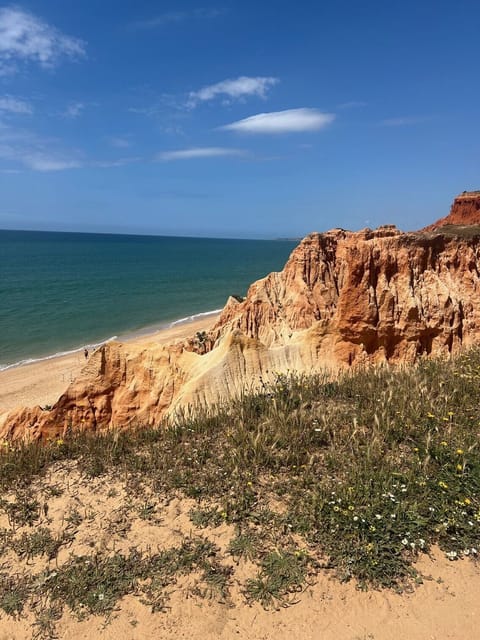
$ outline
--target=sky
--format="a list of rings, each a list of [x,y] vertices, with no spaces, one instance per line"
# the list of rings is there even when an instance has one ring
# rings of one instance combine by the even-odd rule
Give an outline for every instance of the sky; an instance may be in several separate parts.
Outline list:
[[[206,0],[201,2],[137,0],[34,0],[0,6],[0,228],[250,238],[297,237],[335,227],[357,229],[391,223],[405,230],[417,229],[447,214],[453,197],[461,191],[480,188],[480,86],[478,82],[480,9],[479,0],[299,1]]]

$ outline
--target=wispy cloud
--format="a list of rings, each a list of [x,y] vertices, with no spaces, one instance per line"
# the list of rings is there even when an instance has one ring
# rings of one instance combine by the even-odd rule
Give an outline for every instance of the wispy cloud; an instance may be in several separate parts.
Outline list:
[[[198,8],[191,10],[166,12],[158,15],[151,18],[134,22],[130,26],[135,29],[151,29],[164,27],[169,25],[181,23],[190,20],[209,20],[214,19],[226,13],[226,10],[221,8]]]
[[[110,137],[108,140],[111,146],[115,148],[122,149],[128,148],[131,146],[131,142],[127,137],[113,136],[115,137]]]
[[[184,117],[186,111],[185,96],[180,97],[167,93],[163,93],[157,97],[149,106],[135,106],[127,108],[129,112],[154,118],[161,116],[163,118],[174,113],[176,117]]]
[[[396,118],[385,119],[380,122],[381,126],[398,127],[419,124],[424,122],[429,118],[423,117],[398,117]]]
[[[210,158],[226,156],[234,156],[238,157],[246,155],[246,151],[241,149],[218,147],[198,147],[179,150],[161,152],[156,155],[155,159],[162,161],[182,160],[204,158]]]
[[[196,91],[190,92],[188,102],[188,107],[195,107],[198,103],[212,100],[219,96],[226,96],[228,101],[240,99],[250,96],[257,96],[261,98],[265,98],[268,90],[279,82],[278,78],[270,77],[254,77],[242,76],[235,79],[229,79],[210,85],[204,87]]]
[[[2,126],[0,130],[0,158],[11,163],[17,163],[31,170],[45,172],[77,168],[84,165],[76,151],[66,151],[61,148],[61,143],[57,140],[49,138],[44,138],[32,132],[26,130]]]
[[[46,152],[35,152],[31,153],[25,153],[20,160],[29,168],[35,171],[46,172],[52,172],[78,168],[82,167],[82,163],[75,159],[71,159],[64,157],[53,155]]]
[[[52,68],[63,58],[76,59],[85,56],[85,43],[80,39],[65,35],[56,28],[35,15],[16,6],[0,8],[0,75],[5,75],[16,71],[19,62],[31,62],[39,64],[42,68]]]
[[[348,102],[342,103],[337,106],[337,109],[345,110],[358,108],[362,108],[368,106],[368,103],[367,103],[363,101],[350,101]]]
[[[115,160],[97,161],[91,162],[90,165],[95,167],[102,168],[109,168],[120,167],[128,165],[137,163],[142,161],[141,157],[136,156],[134,157],[128,157],[116,159]]]
[[[276,112],[262,113],[232,123],[219,128],[226,130],[244,133],[259,134],[276,134],[302,132],[319,130],[324,128],[331,124],[335,119],[335,115],[330,113],[325,113],[313,108],[300,108]]]
[[[33,113],[33,109],[32,105],[23,100],[13,97],[9,95],[5,95],[0,97],[0,112],[7,112],[15,114],[24,114],[28,115]]]
[[[74,102],[69,104],[66,108],[61,114],[64,118],[71,119],[76,119],[82,115],[87,105],[82,102]]]

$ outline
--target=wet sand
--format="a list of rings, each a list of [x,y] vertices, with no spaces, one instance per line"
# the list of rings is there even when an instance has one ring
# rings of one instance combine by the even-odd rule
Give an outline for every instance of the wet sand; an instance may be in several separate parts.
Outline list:
[[[83,350],[75,353],[36,362],[0,371],[0,413],[22,406],[53,405],[59,397],[78,374],[86,362]],[[129,342],[142,343],[146,342],[167,343],[174,342],[194,334],[198,331],[208,330],[218,318],[220,314],[214,314],[192,321],[188,321],[147,335],[137,336],[127,340]]]

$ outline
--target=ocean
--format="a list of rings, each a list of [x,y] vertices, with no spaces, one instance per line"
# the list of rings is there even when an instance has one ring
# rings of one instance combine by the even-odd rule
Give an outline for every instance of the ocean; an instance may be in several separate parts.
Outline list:
[[[0,230],[0,370],[21,363],[70,352],[114,338],[120,338],[139,333],[146,333],[222,308],[230,294],[245,295],[249,285],[255,280],[282,268],[296,242],[287,240],[271,241],[73,233]]]

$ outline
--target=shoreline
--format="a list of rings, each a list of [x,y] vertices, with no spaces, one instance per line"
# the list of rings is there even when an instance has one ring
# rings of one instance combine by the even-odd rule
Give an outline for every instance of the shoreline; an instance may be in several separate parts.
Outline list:
[[[168,330],[178,326],[188,325],[202,319],[217,316],[221,313],[222,309],[217,309],[209,311],[202,312],[188,316],[169,322],[161,322],[138,329],[125,332],[118,335],[114,335],[98,342],[86,343],[78,347],[61,351],[46,355],[33,358],[25,358],[16,362],[2,366],[0,366],[0,374],[5,371],[41,362],[72,355],[79,353],[83,353],[86,347],[89,351],[95,349],[111,341],[128,342],[143,338],[147,338],[160,332]]]
[[[18,407],[25,407],[53,405],[85,365],[84,348],[93,348],[95,345],[86,345],[74,350],[49,356],[12,365],[0,370],[0,414]],[[113,338],[97,344],[96,348],[114,339],[123,342],[133,343],[152,342],[163,344],[186,338],[196,332],[209,329],[218,318],[221,310],[214,310],[191,316],[174,321],[166,326],[148,331],[136,332]]]

